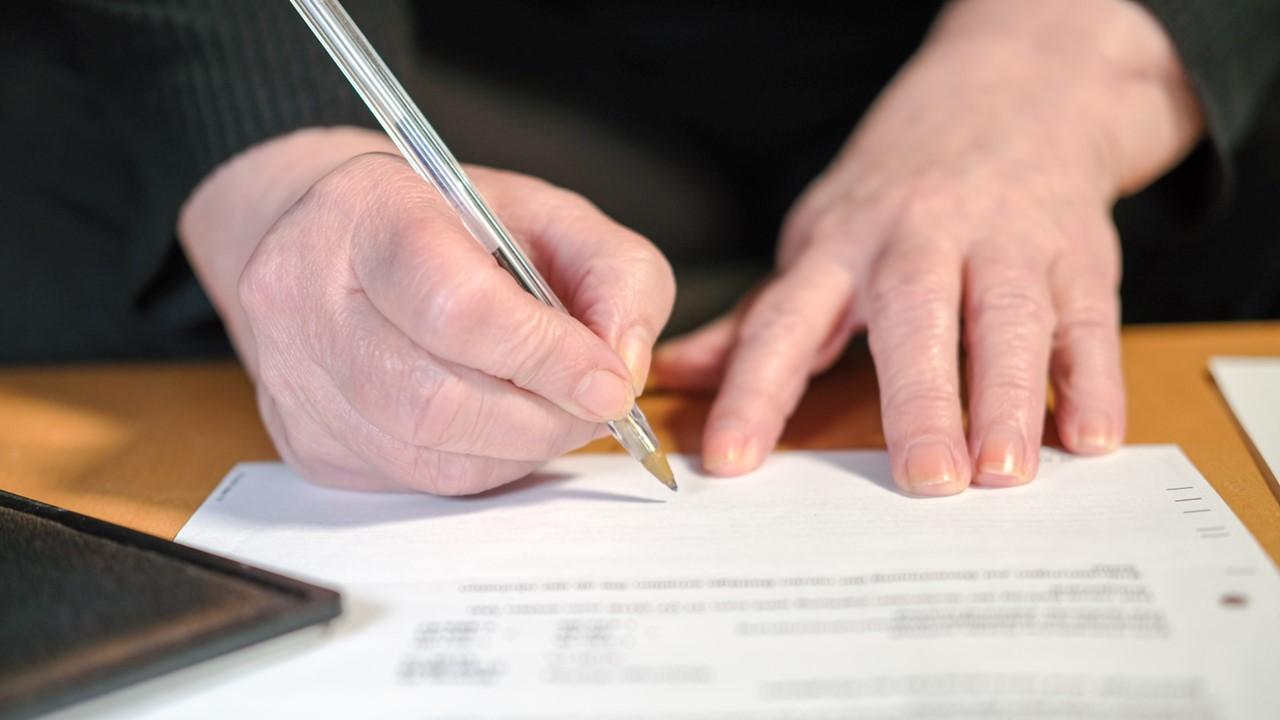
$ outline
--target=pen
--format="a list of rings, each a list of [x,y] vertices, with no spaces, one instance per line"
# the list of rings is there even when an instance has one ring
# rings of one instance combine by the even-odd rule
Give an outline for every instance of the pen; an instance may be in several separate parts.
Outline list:
[[[414,170],[434,186],[449,203],[472,235],[523,288],[544,304],[568,312],[501,222],[487,205],[447,147],[344,9],[338,0],[290,0]],[[607,423],[617,441],[654,476],[674,492],[678,488],[671,469],[648,422],[637,405],[624,418]]]

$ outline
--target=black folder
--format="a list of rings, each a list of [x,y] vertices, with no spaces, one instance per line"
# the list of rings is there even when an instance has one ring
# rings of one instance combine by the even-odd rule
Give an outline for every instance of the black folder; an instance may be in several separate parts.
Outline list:
[[[0,720],[27,718],[335,617],[341,612],[340,596],[333,591],[6,492],[0,491]]]

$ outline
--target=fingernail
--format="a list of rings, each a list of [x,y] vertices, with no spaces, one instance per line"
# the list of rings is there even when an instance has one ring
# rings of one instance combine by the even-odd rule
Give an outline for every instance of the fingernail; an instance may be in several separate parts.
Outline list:
[[[912,491],[927,495],[948,494],[947,487],[956,483],[957,475],[949,445],[937,440],[924,439],[913,442],[908,448],[906,454],[906,467],[907,483]]]
[[[1024,436],[1012,427],[996,427],[989,432],[981,446],[976,465],[975,483],[991,486],[1006,486],[1022,484],[1025,476],[1025,469],[1023,459]]]
[[[741,433],[734,431],[728,431],[713,434],[709,439],[704,454],[704,464],[707,470],[714,473],[731,471],[737,466],[744,455],[744,439]]]
[[[1085,411],[1080,414],[1077,430],[1077,451],[1084,453],[1104,453],[1113,449],[1116,442],[1114,437],[1111,419],[1108,414],[1098,411]]]
[[[650,352],[651,340],[648,332],[642,328],[636,327],[628,331],[624,336],[620,344],[620,354],[630,373],[634,392],[637,396],[643,393],[648,374],[648,360]]]
[[[606,420],[613,420],[626,416],[634,402],[634,396],[629,381],[614,373],[603,370],[595,370],[588,374],[578,386],[573,396],[576,403],[588,412]]]

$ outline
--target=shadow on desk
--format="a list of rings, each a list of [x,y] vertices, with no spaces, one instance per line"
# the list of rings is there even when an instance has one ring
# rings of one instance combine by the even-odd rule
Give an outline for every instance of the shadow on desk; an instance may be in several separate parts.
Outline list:
[[[871,358],[864,337],[854,340],[843,356],[832,368],[813,379],[801,403],[789,421],[780,441],[780,447],[787,449],[883,449],[884,440],[880,422],[878,387]],[[703,429],[714,398],[711,394],[691,396],[646,398],[646,410],[663,443],[673,452],[697,454],[701,451]]]

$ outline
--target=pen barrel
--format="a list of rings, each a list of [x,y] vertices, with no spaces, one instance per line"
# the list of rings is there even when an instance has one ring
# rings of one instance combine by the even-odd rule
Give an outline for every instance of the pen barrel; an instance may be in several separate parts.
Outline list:
[[[524,255],[508,252],[504,247],[500,247],[491,253],[497,264],[509,273],[526,291],[545,304],[567,313],[567,309],[551,289],[543,277]]]
[[[473,237],[534,296],[547,305],[565,310],[564,306],[525,255],[514,238],[476,190],[460,164],[340,3],[336,0],[290,0],[294,6],[414,170],[437,189],[454,210]]]
[[[520,255],[516,242],[477,192],[454,156],[338,0],[291,0],[293,5],[413,169],[435,187],[460,217],[472,235],[490,252],[503,248]]]
[[[529,260],[513,237],[481,197],[454,156],[339,2],[335,0],[291,0],[293,5],[414,170],[437,190],[451,206],[471,234],[524,289],[546,305],[568,312],[546,281]],[[611,433],[633,457],[642,460],[658,450],[656,437],[640,409],[635,405],[626,417],[608,423]]]
[[[638,405],[634,405],[628,415],[623,418],[608,423],[608,428],[615,439],[634,458],[641,461],[659,450],[656,438],[646,418]]]

